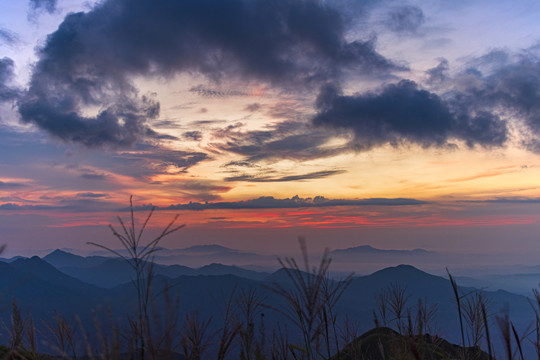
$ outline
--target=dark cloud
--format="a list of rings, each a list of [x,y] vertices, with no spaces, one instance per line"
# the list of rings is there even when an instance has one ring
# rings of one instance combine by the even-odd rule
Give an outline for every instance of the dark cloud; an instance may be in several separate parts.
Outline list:
[[[421,89],[413,81],[403,80],[398,83],[384,87],[380,93],[368,93],[350,96],[343,96],[339,88],[329,84],[322,88],[316,102],[319,112],[312,121],[315,125],[341,129],[350,129],[354,134],[354,144],[357,149],[362,151],[386,144],[398,146],[408,143],[414,143],[426,147],[441,147],[448,146],[451,139],[458,139],[466,142],[468,146],[480,145],[485,146],[500,146],[507,140],[507,123],[487,111],[470,114],[467,107],[451,107],[437,95]]]
[[[107,177],[107,175],[103,174],[87,173],[83,173],[85,174],[81,174],[81,177],[85,179],[92,180],[105,180]]]
[[[155,128],[182,128],[182,126],[180,125],[178,120],[158,120],[152,122],[152,127]]]
[[[55,205],[48,204],[22,205],[11,202],[0,204],[0,211],[68,211],[72,213],[83,212],[91,212],[112,211],[117,209],[122,205],[118,203],[109,201],[104,201],[100,198],[84,197],[64,197],[60,196],[51,198],[45,197],[41,197],[45,200],[54,200]]]
[[[248,161],[230,161],[223,166],[226,167],[255,167],[257,166],[253,163]]]
[[[387,17],[385,21],[386,26],[393,32],[401,33],[405,32],[409,33],[416,32],[420,26],[424,23],[425,19],[423,11],[419,7],[407,5],[395,8],[388,12]]]
[[[9,196],[5,197],[0,197],[0,202],[14,202],[21,203],[19,202],[30,203],[35,203],[35,201],[31,200],[24,199],[17,196]]]
[[[23,183],[8,182],[0,181],[0,189],[13,188],[25,187],[27,185]]]
[[[443,58],[439,58],[439,64],[436,66],[427,70],[426,73],[428,77],[427,82],[429,84],[439,84],[443,82],[448,79],[449,61]]]
[[[0,205],[0,210],[8,211],[27,210],[47,210],[60,209],[64,209],[65,207],[58,206],[42,205],[20,205],[13,203],[5,203]]]
[[[507,65],[511,62],[511,58],[510,54],[506,51],[499,49],[494,49],[484,55],[480,56],[469,61],[469,65],[471,69],[478,68],[485,72],[491,72],[496,71],[502,68]]]
[[[66,142],[78,143],[88,147],[130,147],[143,137],[158,138],[158,135],[145,124],[147,120],[156,118],[159,113],[159,104],[151,98],[144,96],[142,98],[111,95],[109,99],[114,99],[115,103],[100,111],[94,118],[77,114],[82,103],[98,105],[100,99],[89,99],[98,96],[90,89],[76,89],[64,92],[57,87],[80,87],[88,87],[88,84],[78,84],[74,83],[67,85],[58,84],[58,80],[48,75],[38,76],[34,73],[29,91],[19,105],[19,111],[23,120],[28,123],[34,123],[54,136]],[[109,102],[105,93],[98,95],[105,104]],[[136,90],[131,90],[132,96]]]
[[[63,199],[58,202],[60,205],[39,204],[33,205],[21,205],[9,202],[8,203],[0,204],[0,211],[41,211],[46,212],[57,211],[75,213],[85,212],[87,213],[109,211],[115,211],[122,205],[118,203],[103,201],[89,198],[77,199]]]
[[[228,181],[235,181],[258,182],[284,182],[293,181],[310,180],[324,178],[335,175],[341,174],[345,172],[344,170],[328,170],[324,171],[313,172],[299,175],[293,175],[277,177],[266,176],[256,175],[242,175],[227,177],[223,180]]]
[[[197,86],[193,87],[188,91],[196,93],[202,97],[219,98],[232,97],[243,96],[247,96],[248,94],[247,92],[236,90],[231,89],[221,90],[207,88],[202,85]]]
[[[77,195],[78,197],[89,198],[102,198],[107,196],[109,194],[103,193],[96,193],[90,192],[86,192],[84,193],[78,193]]]
[[[221,199],[221,194],[230,191],[233,187],[226,185],[222,182],[200,178],[199,179],[196,178],[192,179],[175,180],[167,183],[163,183],[160,185],[166,186],[170,192],[174,193],[181,194],[183,198],[187,198],[199,201],[215,201]]]
[[[540,62],[528,59],[524,59],[518,63],[504,68],[492,76],[488,78],[487,83],[486,90],[488,98],[492,101],[494,106],[502,103],[508,109],[512,110],[522,119],[534,138],[527,144],[529,148],[536,152],[540,152]]]
[[[200,141],[202,138],[202,132],[198,131],[189,131],[183,133],[183,138],[189,140]]]
[[[261,109],[262,106],[258,103],[254,103],[247,105],[245,108],[246,111],[251,112],[255,112]]]
[[[56,31],[48,36],[45,46],[38,52],[39,60],[35,66],[28,90],[18,107],[24,122],[35,124],[60,139],[91,147],[104,146],[131,146],[142,138],[158,136],[146,122],[159,116],[159,105],[152,96],[139,94],[131,80],[135,76],[162,76],[167,78],[178,72],[201,73],[213,81],[229,77],[265,82],[277,86],[311,89],[318,82],[339,78],[345,69],[366,73],[396,69],[394,65],[375,51],[373,42],[348,41],[345,36],[345,24],[339,12],[322,2],[289,0],[212,0],[190,1],[165,0],[158,3],[148,0],[107,0],[99,3],[88,13],[72,13],[67,16]],[[96,116],[88,116],[85,109],[100,108]],[[51,4],[51,1],[38,1],[34,4]]]
[[[201,192],[228,192],[233,188],[231,187],[215,181],[203,179],[187,179],[185,180],[175,181],[174,185],[183,190],[187,190]]]
[[[489,118],[488,112],[497,112],[509,119],[515,124],[519,124],[525,135],[523,143],[529,150],[540,153],[540,58],[535,51],[526,51],[517,55],[513,55],[501,50],[495,50],[470,62],[473,66],[457,76],[454,80],[454,88],[449,97],[449,101],[455,108],[459,108],[461,112],[475,112]],[[490,119],[484,119],[484,124],[490,123]]]
[[[10,101],[17,99],[20,94],[19,90],[14,87],[10,85],[13,79],[14,75],[14,64],[13,60],[7,57],[3,57],[5,58],[0,59],[0,103]]]
[[[160,134],[156,136],[156,139],[161,140],[179,140],[179,138],[175,136],[167,134]]]
[[[222,124],[228,122],[225,120],[200,120],[198,121],[193,121],[188,124],[191,126],[205,126],[218,124]]]
[[[204,203],[192,202],[185,204],[170,205],[169,207],[158,207],[157,210],[201,210],[224,209],[279,209],[315,207],[350,206],[406,206],[427,204],[426,202],[414,199],[402,198],[377,198],[350,200],[344,199],[328,199],[322,196],[317,196],[313,198],[302,198],[295,196],[291,198],[279,199],[269,196],[259,197],[259,198],[234,202],[222,202]],[[136,208],[138,210],[145,210],[149,208],[149,205],[144,205]]]
[[[48,12],[48,13],[52,13],[56,10],[57,4],[57,0],[30,0],[29,4],[30,4],[31,9],[35,11],[44,10]]]

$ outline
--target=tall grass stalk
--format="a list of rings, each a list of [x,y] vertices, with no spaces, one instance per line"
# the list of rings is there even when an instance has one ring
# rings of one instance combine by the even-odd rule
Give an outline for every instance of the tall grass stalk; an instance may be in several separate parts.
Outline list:
[[[487,314],[486,307],[485,303],[482,303],[481,306],[482,315],[486,338],[487,345],[489,357],[490,360],[494,359],[492,352],[491,338],[490,337],[488,319]]]
[[[333,337],[339,336],[331,328],[331,324],[335,322],[334,308],[352,280],[352,274],[341,281],[330,281],[329,276],[329,268],[331,261],[328,250],[325,250],[318,266],[310,267],[308,254],[305,239],[300,237],[299,242],[304,262],[303,271],[294,258],[278,259],[292,285],[284,285],[274,282],[272,290],[285,300],[285,306],[277,310],[285,316],[298,328],[302,338],[302,346],[290,345],[289,349],[294,357],[300,356],[308,360],[314,359],[323,352],[331,354],[331,345],[334,341]],[[327,349],[323,350],[321,344]]]
[[[464,331],[462,311],[461,302],[461,297],[459,293],[459,289],[456,281],[454,277],[452,276],[447,268],[446,270],[450,280],[457,306],[460,329],[462,345],[462,357],[465,358],[465,336]]]
[[[151,291],[153,276],[153,269],[154,265],[153,258],[155,252],[159,250],[158,246],[160,241],[165,237],[177,231],[186,225],[176,225],[179,215],[177,214],[162,231],[159,235],[145,245],[140,244],[142,237],[153,214],[155,207],[151,209],[141,227],[137,231],[134,213],[133,200],[133,196],[130,196],[130,220],[127,224],[119,215],[117,218],[120,224],[122,230],[118,231],[110,223],[109,227],[114,235],[120,242],[127,252],[127,256],[107,246],[93,242],[88,242],[88,244],[107,250],[125,261],[133,270],[135,276],[132,280],[137,292],[137,320],[135,324],[137,347],[140,347],[139,356],[142,360],[145,358],[147,334],[149,333],[149,302]]]

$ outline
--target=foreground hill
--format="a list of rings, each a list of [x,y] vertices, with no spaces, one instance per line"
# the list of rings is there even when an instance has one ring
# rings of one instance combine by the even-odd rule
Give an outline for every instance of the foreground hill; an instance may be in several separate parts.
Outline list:
[[[427,334],[420,336],[404,336],[389,328],[385,327],[375,328],[363,334],[347,345],[338,353],[329,359],[332,360],[384,359],[425,359],[436,360],[457,359],[462,358],[464,353],[466,359],[485,360],[490,360],[489,355],[485,352],[478,348],[469,347],[464,350],[459,346],[451,343],[442,338]]]

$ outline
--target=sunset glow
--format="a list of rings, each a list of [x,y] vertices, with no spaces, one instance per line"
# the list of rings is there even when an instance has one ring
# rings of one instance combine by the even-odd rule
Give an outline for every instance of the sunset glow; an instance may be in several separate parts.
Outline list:
[[[147,0],[51,1],[4,1],[0,6],[0,224],[7,249],[14,253],[57,248],[88,249],[87,240],[109,236],[107,225],[126,214],[132,194],[138,218],[156,206],[152,229],[163,227],[176,213],[187,226],[180,244],[171,242],[168,247],[213,243],[271,252],[268,236],[276,236],[274,253],[293,251],[296,237],[305,233],[314,246],[336,248],[366,244],[388,248],[451,249],[450,241],[460,245],[456,252],[482,251],[504,253],[510,249],[528,256],[540,250],[537,234],[540,229],[540,48],[539,3],[531,1],[463,2],[430,1],[382,2],[289,0],[271,1],[167,1],[160,7]],[[435,227],[448,236],[426,242]]]

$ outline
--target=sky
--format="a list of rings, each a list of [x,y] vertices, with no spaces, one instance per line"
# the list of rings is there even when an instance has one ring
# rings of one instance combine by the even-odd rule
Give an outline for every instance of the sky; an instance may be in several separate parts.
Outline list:
[[[265,253],[288,253],[298,248],[297,237],[303,235],[314,251],[369,244],[382,249],[423,249],[458,253],[507,255],[510,260],[536,264],[535,254],[540,250],[540,56],[540,2],[521,0],[510,1],[274,0],[110,0],[98,1],[56,0],[0,1],[0,240],[12,255],[57,248],[88,249],[87,240],[117,246],[107,224],[117,224],[116,215],[126,218],[131,194],[138,222],[155,206],[150,232],[159,230],[177,214],[186,227],[161,243],[165,247],[180,248],[198,244],[216,244]]]

